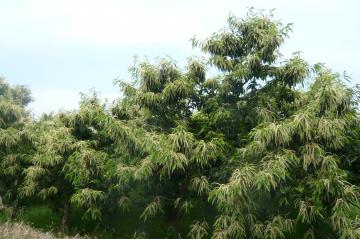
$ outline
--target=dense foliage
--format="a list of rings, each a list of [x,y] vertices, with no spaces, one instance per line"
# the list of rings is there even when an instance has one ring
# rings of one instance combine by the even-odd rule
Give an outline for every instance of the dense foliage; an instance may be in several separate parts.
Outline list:
[[[32,132],[28,130],[30,122],[29,121],[29,115],[25,108],[26,105],[32,100],[30,96],[30,91],[26,88],[22,86],[10,87],[4,80],[0,78],[0,166],[0,207],[7,212],[5,213],[12,215],[18,204],[18,193],[17,191],[23,180],[23,176],[22,172],[25,166],[28,166],[25,160],[32,154]]]
[[[193,38],[193,45],[201,50],[206,58],[190,58],[185,69],[180,69],[171,59],[162,59],[157,62],[136,61],[130,69],[133,81],[116,81],[122,92],[121,97],[110,105],[104,104],[95,92],[83,96],[78,110],[46,115],[37,120],[31,118],[25,107],[31,99],[29,91],[23,87],[11,87],[4,81],[0,80],[0,208],[21,208],[25,211],[33,206],[44,205],[60,217],[59,228],[64,233],[74,232],[80,226],[85,233],[112,238],[188,238],[199,239],[262,238],[266,239],[289,238],[360,238],[359,167],[360,133],[358,105],[360,92],[348,85],[347,76],[335,73],[321,64],[309,65],[298,52],[285,60],[279,52],[291,29],[291,25],[285,25],[268,14],[250,12],[244,20],[231,16],[225,29],[202,41]],[[217,69],[218,76],[207,77],[208,68]]]

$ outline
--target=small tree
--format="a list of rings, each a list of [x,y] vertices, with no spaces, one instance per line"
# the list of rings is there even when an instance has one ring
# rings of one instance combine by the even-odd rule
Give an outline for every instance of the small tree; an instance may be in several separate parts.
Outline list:
[[[105,113],[104,108],[95,96],[88,98],[84,96],[79,111],[63,113],[53,116],[43,118],[38,124],[36,131],[37,135],[36,146],[36,153],[31,159],[32,165],[25,169],[25,181],[22,189],[22,193],[27,196],[36,195],[44,199],[49,199],[56,210],[62,208],[62,216],[61,229],[64,233],[68,227],[70,205],[75,206],[85,209],[83,217],[93,219],[100,219],[102,210],[108,197],[107,191],[115,189],[117,184],[109,185],[109,183],[114,181],[112,170],[115,163],[108,154],[102,144],[105,140],[99,127],[102,124],[99,121]]]
[[[6,206],[7,209],[15,209],[17,205],[18,199],[17,190],[23,179],[22,170],[27,165],[26,160],[27,156],[31,153],[32,145],[31,141],[32,141],[31,131],[29,130],[30,118],[28,113],[25,109],[26,105],[31,101],[30,92],[27,88],[20,86],[10,87],[4,80],[0,78],[0,208],[2,209]]]

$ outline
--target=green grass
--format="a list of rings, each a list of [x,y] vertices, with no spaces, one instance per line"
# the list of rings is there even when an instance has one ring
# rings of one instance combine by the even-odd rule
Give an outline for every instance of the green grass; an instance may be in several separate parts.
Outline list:
[[[46,205],[38,205],[26,208],[23,212],[19,214],[16,218],[17,221],[21,221],[26,223],[32,226],[33,227],[43,229],[47,231],[52,230],[57,227],[60,223],[60,216],[55,213]]]
[[[165,229],[169,227],[166,225],[162,216],[155,217],[146,222],[139,220],[139,215],[142,211],[142,208],[132,208],[130,212],[114,211],[109,217],[104,217],[102,221],[90,221],[82,219],[82,212],[80,209],[72,208],[70,215],[70,220],[69,234],[73,236],[77,234],[83,235],[87,235],[101,239],[122,238],[120,239],[134,238],[134,232],[137,231],[139,233],[146,230],[148,238],[152,239],[165,238],[172,238],[172,231]],[[42,232],[50,231],[57,235],[61,219],[59,214],[53,212],[48,205],[33,205],[31,206],[27,206],[20,214],[16,216],[13,222],[16,223],[24,223],[30,226],[35,230],[44,231]],[[3,224],[6,220],[5,216],[0,213],[0,224]]]

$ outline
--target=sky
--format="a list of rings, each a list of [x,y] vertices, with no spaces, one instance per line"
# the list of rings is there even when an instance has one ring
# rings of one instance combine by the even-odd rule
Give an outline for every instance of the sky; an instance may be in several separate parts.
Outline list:
[[[29,107],[37,115],[51,111],[76,109],[81,93],[94,89],[100,92],[102,97],[112,100],[120,95],[119,89],[112,84],[114,79],[132,80],[127,68],[132,64],[134,56],[152,58],[169,56],[177,62],[179,66],[183,67],[188,57],[199,54],[198,49],[192,49],[190,39],[195,36],[199,39],[204,39],[225,26],[229,13],[243,18],[249,7],[268,10],[275,9],[275,18],[280,19],[285,23],[294,23],[293,31],[282,49],[284,57],[290,56],[292,52],[301,51],[304,58],[311,63],[321,62],[338,72],[346,71],[352,78],[352,83],[360,83],[360,69],[359,65],[360,47],[360,0],[217,0],[51,0],[0,0],[0,76],[4,78],[11,84],[21,84],[31,89],[34,100]]]

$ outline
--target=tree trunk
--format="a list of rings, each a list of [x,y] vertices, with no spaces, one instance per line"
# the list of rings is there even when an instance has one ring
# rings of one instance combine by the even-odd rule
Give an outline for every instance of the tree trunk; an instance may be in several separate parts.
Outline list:
[[[69,200],[66,198],[64,201],[63,209],[63,213],[61,225],[61,232],[65,234],[68,230],[69,221],[68,223],[69,217]]]
[[[166,213],[166,221],[167,225],[173,229],[173,234],[171,238],[174,239],[180,239],[181,237],[180,228],[179,223],[180,225],[180,210],[176,208],[168,208],[167,212]]]
[[[175,229],[175,235],[174,239],[181,239],[180,223],[181,217],[181,209],[176,207],[175,212],[173,224]],[[187,178],[185,178],[183,182],[180,183],[179,188],[179,195],[181,198],[185,198],[187,191]]]
[[[179,222],[180,224],[180,213],[181,213],[179,209],[176,209],[176,213],[174,223],[175,231],[175,235],[174,239],[181,239],[180,227]]]
[[[4,207],[1,195],[0,196],[0,209],[1,211]]]

